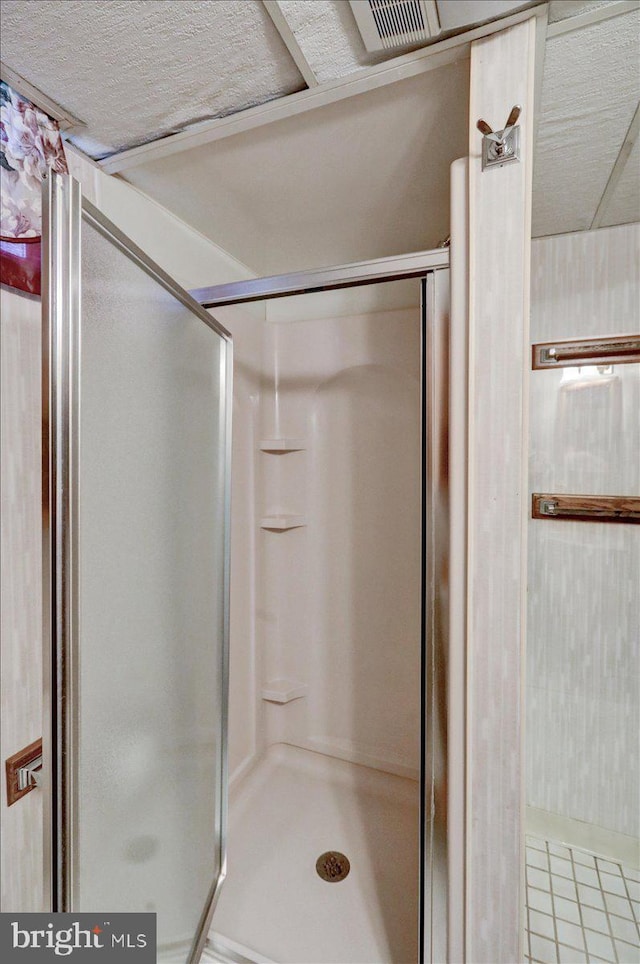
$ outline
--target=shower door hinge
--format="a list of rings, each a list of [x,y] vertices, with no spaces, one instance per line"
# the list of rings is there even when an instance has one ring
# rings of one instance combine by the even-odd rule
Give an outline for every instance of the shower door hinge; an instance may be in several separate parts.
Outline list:
[[[483,134],[482,149],[482,171],[494,167],[501,167],[508,163],[520,160],[520,127],[516,124],[522,109],[517,105],[512,108],[504,128],[498,131],[493,131],[489,125],[482,119],[478,120],[477,125],[478,130]]]

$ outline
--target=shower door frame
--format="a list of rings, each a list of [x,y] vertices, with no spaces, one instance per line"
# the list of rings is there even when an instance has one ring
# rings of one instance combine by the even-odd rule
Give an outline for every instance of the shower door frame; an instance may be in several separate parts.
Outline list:
[[[79,514],[78,495],[80,396],[79,381],[82,308],[81,289],[81,247],[82,225],[85,221],[197,317],[226,344],[221,373],[221,393],[225,397],[224,426],[223,514],[224,522],[222,585],[223,612],[220,662],[221,680],[219,788],[216,801],[220,837],[216,843],[219,869],[212,882],[191,942],[187,964],[199,962],[226,872],[228,760],[228,709],[231,453],[232,433],[233,340],[231,334],[172,278],[82,194],[80,183],[71,176],[51,174],[44,180],[42,195],[42,532],[43,722],[43,896],[52,912],[73,912],[75,857],[77,714],[72,696],[78,676],[79,609]]]
[[[466,395],[467,368],[466,333],[450,313],[450,258],[447,246],[432,250],[337,266],[235,282],[191,290],[190,295],[206,309],[414,278],[421,280],[421,365],[421,722],[419,909],[419,963],[431,964],[434,941],[456,949],[463,944],[466,913],[466,891],[464,882],[466,745],[464,740],[466,640],[457,631],[449,638],[449,624],[458,621],[466,606],[466,555],[463,544],[466,540],[466,485],[450,485],[449,468],[450,439],[455,432],[457,453],[466,443],[466,408],[459,393]],[[433,843],[433,815],[435,808],[435,731],[440,724],[443,738],[442,751],[446,792],[446,921],[439,923],[431,902],[427,907],[425,881],[432,871]],[[449,573],[449,559],[455,559],[458,572]],[[450,387],[450,369],[459,375]],[[464,469],[456,455],[456,469]],[[455,531],[450,520],[457,517]]]

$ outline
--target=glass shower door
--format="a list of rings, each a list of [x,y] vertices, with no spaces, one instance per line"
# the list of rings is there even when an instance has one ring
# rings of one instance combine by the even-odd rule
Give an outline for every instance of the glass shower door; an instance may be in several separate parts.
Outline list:
[[[53,911],[156,911],[159,947],[173,961],[197,961],[225,869],[227,660],[228,630],[231,338],[217,322],[84,199],[73,178],[53,176],[46,191],[43,371],[44,560],[45,570],[45,700],[44,767],[51,782],[46,798],[45,841]]]

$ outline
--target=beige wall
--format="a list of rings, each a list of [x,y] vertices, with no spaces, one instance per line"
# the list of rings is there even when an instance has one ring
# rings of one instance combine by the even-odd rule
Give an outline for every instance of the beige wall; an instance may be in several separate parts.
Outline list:
[[[637,648],[640,613],[640,531],[633,525],[594,525],[529,521],[529,586],[527,662],[527,803],[531,807],[636,838],[640,832],[640,803],[637,763],[640,753],[640,669]],[[531,378],[531,438],[530,487],[532,491],[633,495],[640,493],[640,365],[618,365],[610,373],[585,372],[577,382],[578,369],[533,372]],[[637,332],[640,301],[640,224],[628,225],[536,240],[532,252],[532,342]]]

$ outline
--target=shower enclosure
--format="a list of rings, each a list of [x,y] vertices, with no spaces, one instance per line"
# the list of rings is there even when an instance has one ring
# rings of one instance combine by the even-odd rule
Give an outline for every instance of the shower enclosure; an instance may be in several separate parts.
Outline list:
[[[255,940],[234,929],[232,896],[213,917],[214,944],[204,948],[226,870],[228,754],[243,716],[251,716],[242,669],[246,646],[241,620],[230,619],[230,493],[234,489],[236,532],[243,522],[241,462],[231,475],[231,334],[205,309],[212,306],[242,344],[242,304],[310,291],[353,297],[354,286],[371,285],[368,311],[339,312],[328,322],[266,326],[267,336],[278,340],[278,378],[263,387],[271,420],[257,445],[266,487],[276,485],[257,519],[263,574],[256,611],[266,627],[253,665],[261,661],[256,757],[238,771],[232,788],[230,884],[248,893],[260,880],[260,864],[272,859],[270,826],[305,779],[330,788],[323,816],[333,807],[338,820],[357,824],[382,882],[372,926],[392,953],[426,961],[445,959],[455,881],[448,880],[447,834],[456,828],[456,775],[447,772],[454,748],[447,744],[447,690],[457,687],[447,646],[449,609],[448,362],[448,250],[186,293],[86,201],[72,178],[52,177],[47,190],[44,364],[45,568],[45,759],[51,761],[45,834],[52,909],[157,911],[160,958],[169,961],[216,959],[266,960],[258,929]],[[332,885],[318,879],[314,866],[290,867],[275,860],[276,874],[310,877],[339,907],[372,899],[356,859],[346,880]],[[247,858],[232,838],[252,783],[259,798],[271,773],[287,773],[263,814],[251,818],[258,850]],[[296,467],[308,446],[308,519],[295,514]],[[299,421],[304,384],[317,364],[308,445]],[[374,294],[392,281],[412,292],[408,302],[381,310]],[[270,624],[269,600],[285,593],[295,614],[292,636],[280,613]],[[229,632],[232,676],[231,722],[228,726]],[[337,368],[326,343],[346,352]],[[366,959],[356,945],[341,961]],[[282,828],[295,857],[298,837]],[[296,545],[306,552],[303,568],[296,564]],[[241,353],[236,359],[241,378],[247,366]],[[317,946],[309,946],[306,960],[317,960]],[[397,863],[395,878],[381,871]],[[388,694],[392,713],[381,711]]]

